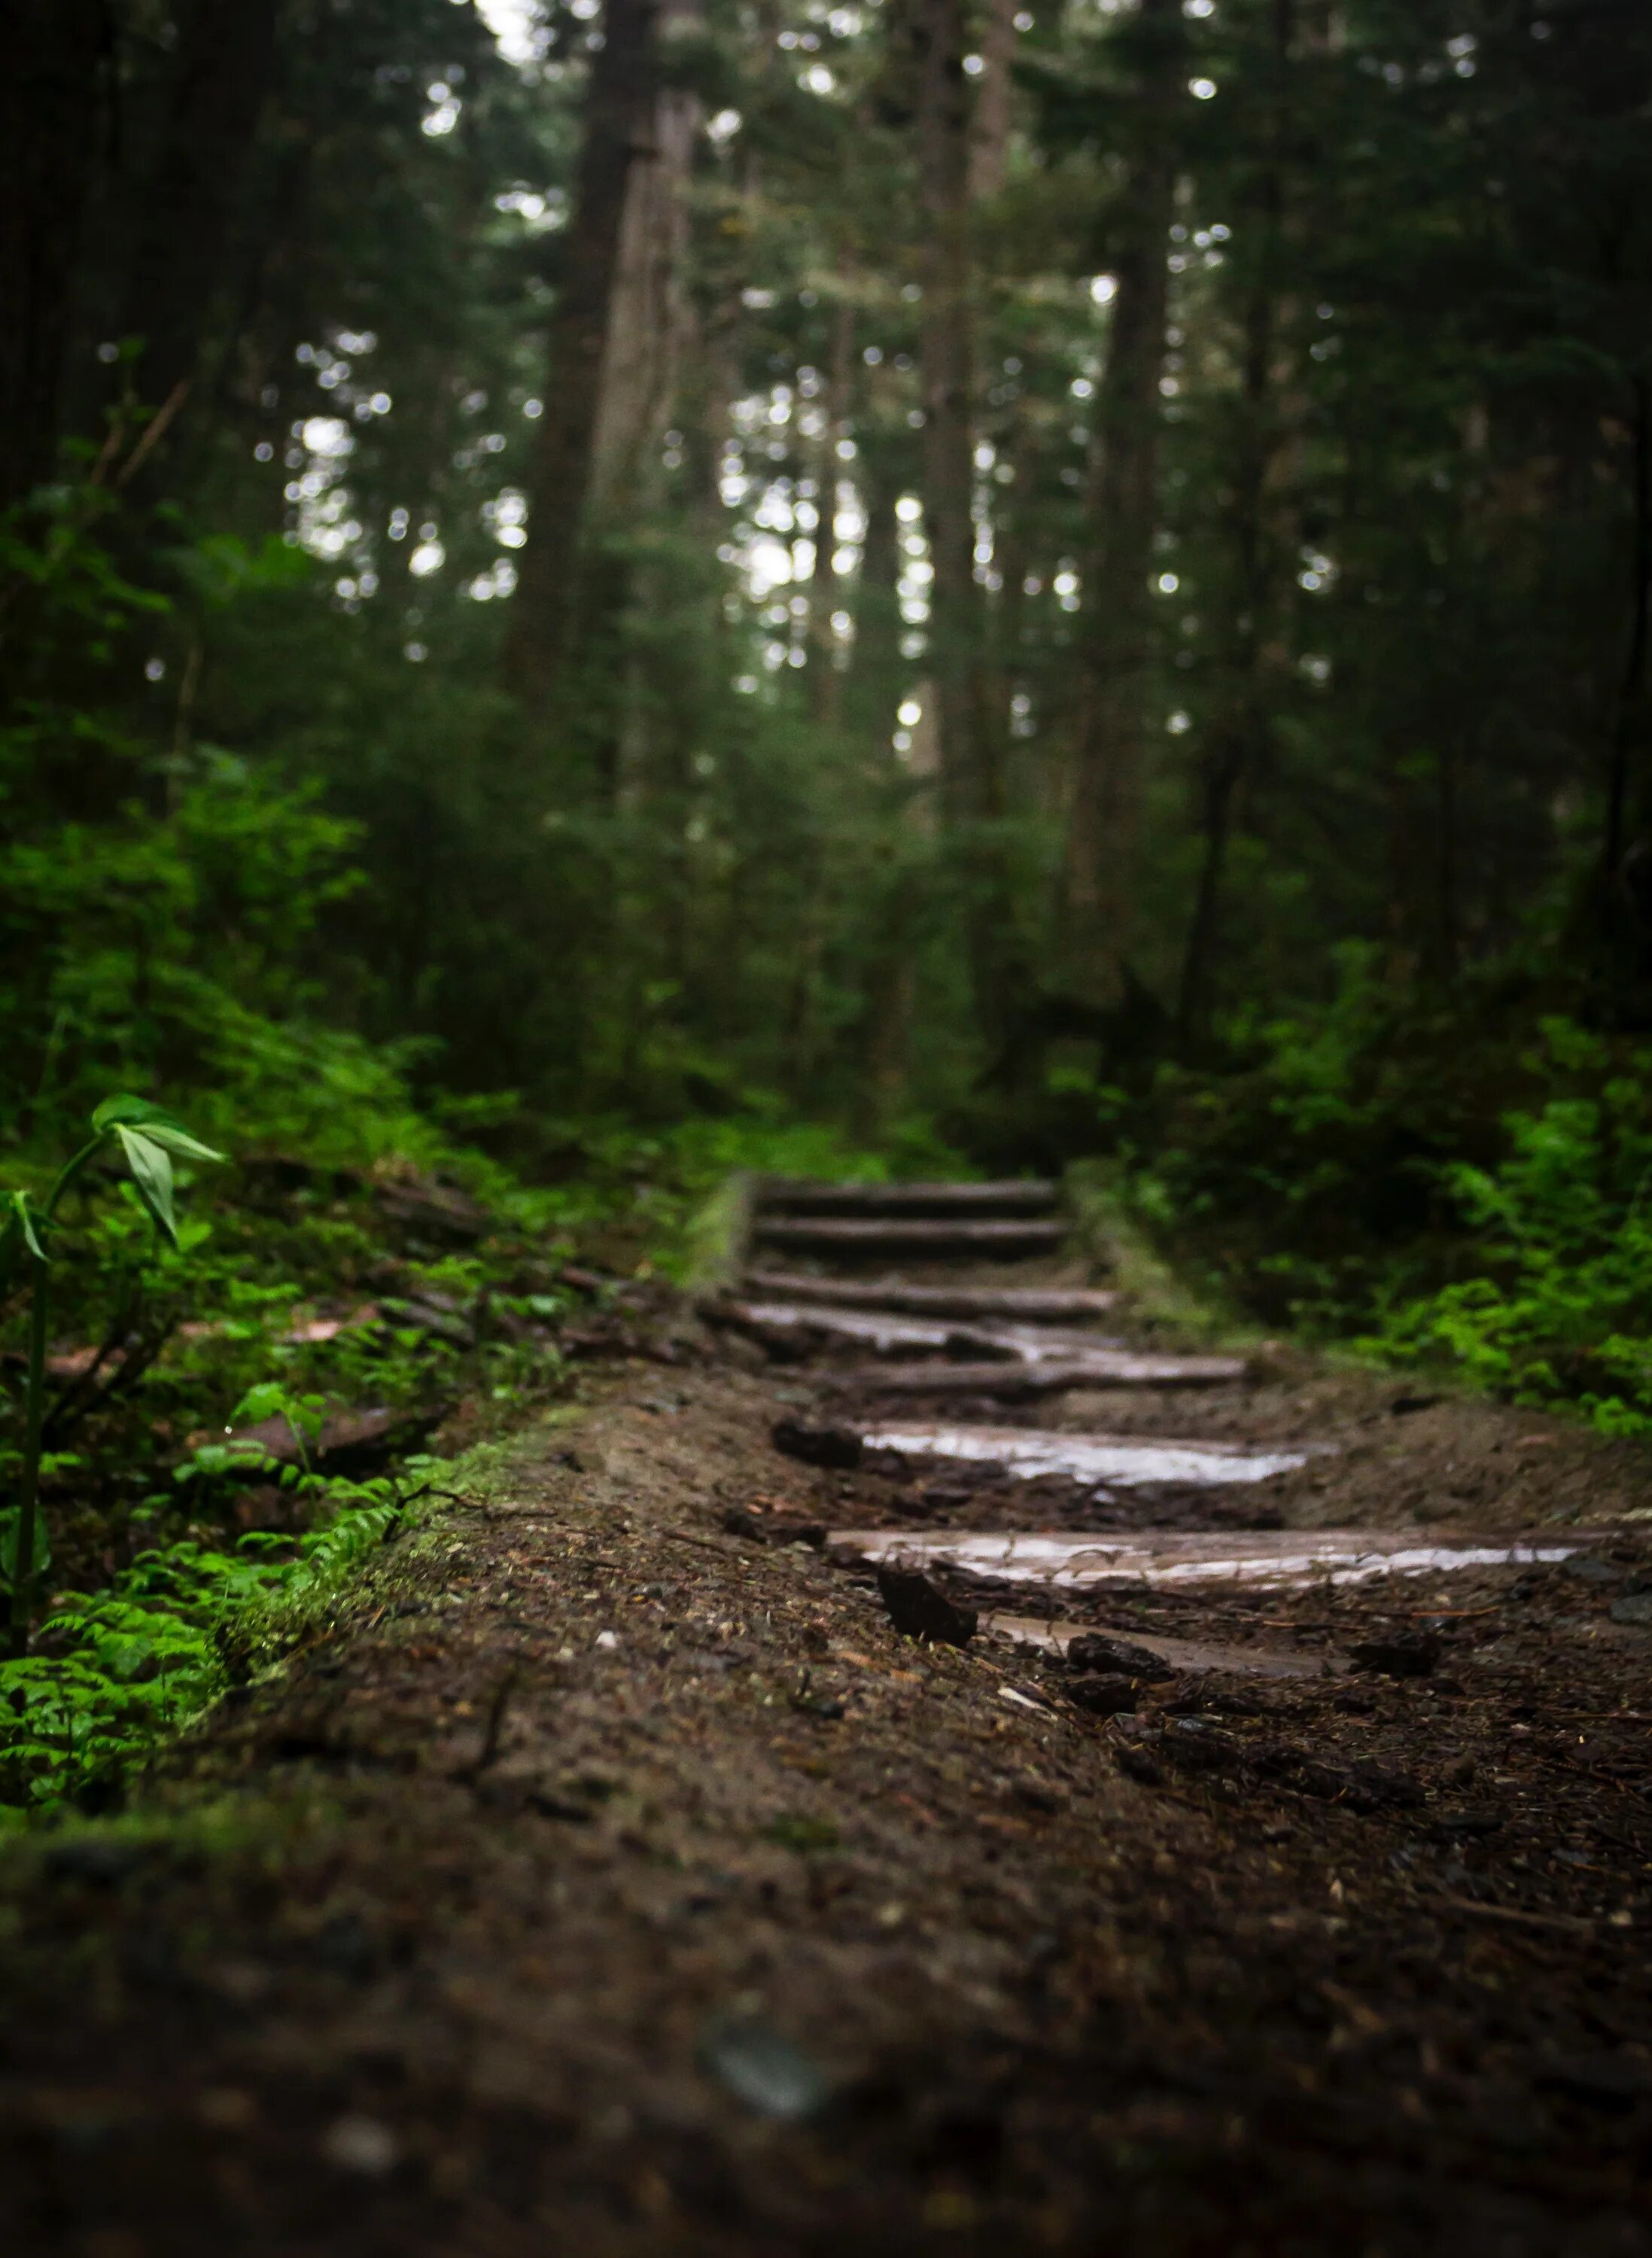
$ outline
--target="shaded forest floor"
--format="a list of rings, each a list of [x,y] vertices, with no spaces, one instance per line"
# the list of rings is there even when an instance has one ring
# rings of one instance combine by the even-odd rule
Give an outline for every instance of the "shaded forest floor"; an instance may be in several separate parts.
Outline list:
[[[18,1850],[4,1881],[0,2231],[8,2249],[105,2258],[273,2254],[951,2251],[1609,2254],[1650,2251],[1652,1826],[1645,1752],[1652,1548],[1640,1455],[1536,1418],[1281,1356],[1252,1388],[993,1415],[1048,1425],[1337,1442],[1341,1453],[1260,1485],[1219,1524],[1592,1534],[1570,1561],[1261,1594],[1154,1594],[1081,1602],[1098,1624],[1266,1651],[1283,1671],[1182,1672],[1111,1719],[1075,1708],[1063,1665],[989,1629],[962,1651],[898,1638],[869,1577],[822,1535],[860,1526],[1004,1526],[1003,1497],[879,1466],[824,1473],[777,1452],[770,1428],[820,1403],[817,1377],[664,1308],[679,1364],[634,1362],[585,1382],[582,1414],[534,1427],[363,1580],[351,1618],[217,1711],[160,1767],[132,1818]],[[1422,1630],[1442,1650],[1425,1677],[1349,1671],[1350,1647]]]

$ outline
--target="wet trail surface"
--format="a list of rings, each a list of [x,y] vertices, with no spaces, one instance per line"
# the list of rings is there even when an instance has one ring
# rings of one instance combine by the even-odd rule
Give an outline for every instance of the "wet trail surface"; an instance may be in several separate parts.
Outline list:
[[[162,1767],[152,1794],[197,1814],[167,1833],[43,1847],[13,1863],[1,1929],[0,2247],[103,2258],[194,2258],[194,2253],[980,2252],[1610,2254],[1652,2251],[1652,1532],[1642,1458],[1522,1413],[1441,1401],[1290,1355],[1179,1357],[1068,1253],[1053,1190],[778,1189],[758,1211],[751,1275],[699,1313],[656,1296],[631,1313],[638,1354],[586,1383],[582,1417],[519,1437],[473,1499],[372,1573],[353,1618],[226,1703]]]

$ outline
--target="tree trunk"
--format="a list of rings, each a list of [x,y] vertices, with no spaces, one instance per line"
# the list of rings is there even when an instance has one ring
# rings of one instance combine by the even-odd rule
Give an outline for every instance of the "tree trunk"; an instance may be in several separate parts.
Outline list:
[[[1174,182],[1166,131],[1179,60],[1173,39],[1162,35],[1148,53],[1141,101],[1145,126],[1123,183],[1108,351],[1098,406],[1099,459],[1093,494],[1093,536],[1086,593],[1088,626],[1073,796],[1067,833],[1063,905],[1066,946],[1074,987],[1094,1002],[1112,999],[1131,951],[1136,888],[1150,635],[1150,588],[1157,504],[1162,379],[1167,311],[1167,255]],[[1177,0],[1141,0],[1141,18],[1163,35],[1180,18]]]
[[[999,194],[1005,183],[1010,110],[1010,66],[1016,36],[1013,19],[1020,0],[985,0],[981,13],[978,48],[982,67],[975,81],[975,104],[971,132],[968,190],[973,200],[979,201]]]
[[[257,126],[276,75],[276,32],[280,0],[198,0],[182,26],[168,113],[153,172],[145,189],[119,319],[122,334],[144,341],[135,375],[139,398],[157,408],[194,380],[215,298],[223,281],[225,257]]]
[[[1178,989],[1177,1032],[1184,1050],[1196,1048],[1208,1033],[1213,1003],[1222,891],[1237,797],[1266,751],[1269,727],[1261,678],[1268,617],[1277,577],[1276,543],[1270,541],[1266,522],[1268,485],[1283,434],[1274,399],[1278,302],[1283,261],[1283,173],[1296,0],[1273,0],[1273,89],[1266,129],[1269,159],[1259,179],[1254,225],[1255,260],[1244,328],[1242,388],[1233,446],[1234,493],[1229,517],[1231,552],[1223,633],[1223,681],[1215,721],[1200,768],[1202,859]]]
[[[1634,751],[1646,733],[1647,719],[1649,611],[1652,607],[1652,379],[1639,373],[1634,380],[1632,496],[1633,521],[1629,583],[1628,631],[1613,722],[1602,842],[1604,898],[1609,940],[1627,923],[1639,923],[1632,910],[1633,890],[1626,884],[1626,867],[1636,811],[1632,806],[1632,771]],[[1646,935],[1635,935],[1644,948]]]
[[[984,600],[975,577],[974,278],[970,241],[974,129],[962,60],[971,43],[963,0],[922,0],[918,19],[919,185],[925,233],[922,338],[924,504],[932,571],[929,639],[943,820],[960,850],[955,867],[963,889],[963,927],[977,1021],[995,1061],[1005,1048],[1019,974],[1007,871],[996,827],[1003,815],[1001,752],[992,728]]]
[[[833,615],[839,607],[840,584],[833,561],[836,550],[835,526],[840,465],[837,448],[848,429],[855,308],[847,291],[833,313],[826,381],[822,403],[824,427],[816,452],[817,522],[807,592],[809,645],[807,682],[811,714],[818,720],[832,724],[840,718],[845,678]]]
[[[974,347],[968,250],[969,114],[963,59],[968,43],[963,0],[921,0],[918,25],[919,51],[918,153],[925,238],[922,341],[924,504],[932,571],[929,643],[937,706],[943,803],[952,821],[966,821],[984,813],[981,806],[976,671],[980,605],[974,579]]]
[[[633,175],[652,158],[659,89],[659,0],[607,0],[603,45],[593,59],[572,217],[558,245],[557,297],[550,327],[548,375],[530,487],[529,538],[523,552],[504,655],[507,682],[524,701],[542,708],[553,696],[571,647],[576,614],[581,535],[593,486],[612,327],[620,291]],[[606,443],[614,449],[624,422],[612,410],[607,417]]]
[[[22,498],[53,470],[61,430],[65,361],[72,283],[86,198],[95,167],[110,25],[104,0],[14,0],[4,74],[0,75],[0,163],[4,163],[4,193],[0,193],[0,510]]]
[[[685,89],[656,85],[649,118],[644,120],[627,174],[615,272],[602,353],[589,509],[593,520],[615,515],[635,500],[649,479],[654,457],[669,421],[691,323],[682,280],[690,222],[686,194],[701,111],[699,97]],[[698,0],[659,0],[659,35],[699,22]]]

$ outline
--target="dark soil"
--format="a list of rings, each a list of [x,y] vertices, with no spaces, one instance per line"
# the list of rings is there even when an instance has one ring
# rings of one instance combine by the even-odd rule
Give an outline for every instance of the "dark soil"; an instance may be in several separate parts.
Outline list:
[[[1652,1521],[1644,1456],[1489,1405],[1398,1409],[1400,1385],[1294,1365],[1251,1389],[1042,1405],[1025,1420],[1145,1433],[1337,1440],[1344,1452],[1223,1503],[1229,1523],[1605,1532],[1567,1565],[1280,1592],[1110,1592],[1060,1609],[1127,1640],[1164,1633],[1289,1658],[1297,1677],[1186,1670],[1156,1679],[1072,1669],[984,1627],[962,1650],[898,1637],[871,1577],[833,1566],[819,1547],[828,1525],[1005,1525],[1006,1486],[882,1466],[813,1468],[774,1449],[776,1420],[820,1416],[812,1375],[704,1334],[674,1370],[635,1360],[588,1380],[585,1417],[521,1437],[483,1495],[374,1570],[353,1617],[215,1712],[146,1791],[169,1825],[41,1838],[12,1852],[4,1894],[0,2248],[82,2258],[649,2253],[1030,2252],[1588,2258],[1652,2251]],[[1188,1528],[1195,1501],[1134,1495],[1116,1509]],[[1026,1510],[1025,1526],[1086,1526],[1070,1489]]]

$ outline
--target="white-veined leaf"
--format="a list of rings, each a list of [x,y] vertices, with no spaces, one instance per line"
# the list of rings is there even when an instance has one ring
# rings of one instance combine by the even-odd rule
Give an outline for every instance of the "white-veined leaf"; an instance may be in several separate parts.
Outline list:
[[[183,1157],[223,1162],[227,1156],[204,1145],[172,1120],[152,1120],[142,1125],[141,1133],[170,1152]]]
[[[144,1131],[118,1121],[111,1125],[127,1158],[138,1194],[158,1227],[174,1246],[179,1243],[174,1204],[174,1177],[168,1152]]]
[[[145,1099],[122,1093],[103,1102],[92,1115],[92,1127],[100,1133],[124,1125],[137,1128],[152,1140],[180,1156],[221,1162],[227,1157],[195,1138],[169,1111]]]

